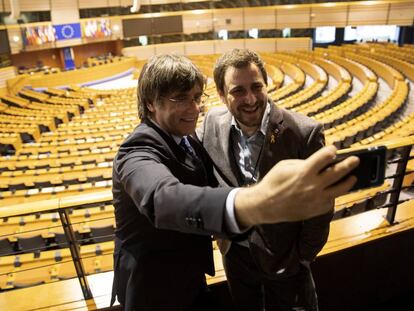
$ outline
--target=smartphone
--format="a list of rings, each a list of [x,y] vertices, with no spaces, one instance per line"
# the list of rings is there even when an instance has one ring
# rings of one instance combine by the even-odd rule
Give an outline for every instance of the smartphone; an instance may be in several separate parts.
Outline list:
[[[354,175],[357,179],[357,181],[351,189],[350,192],[382,185],[384,183],[386,164],[386,152],[387,148],[384,146],[377,146],[349,152],[344,152],[338,151],[335,163],[336,163],[350,156],[354,155],[359,157],[360,161],[359,165],[346,176],[345,175],[344,179],[350,175]]]

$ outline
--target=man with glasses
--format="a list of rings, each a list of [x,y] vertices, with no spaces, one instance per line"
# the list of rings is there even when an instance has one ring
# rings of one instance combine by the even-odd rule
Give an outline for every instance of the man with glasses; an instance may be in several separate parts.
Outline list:
[[[216,310],[207,292],[205,273],[214,275],[211,234],[230,239],[254,225],[304,219],[325,213],[331,209],[331,201],[335,196],[345,193],[356,181],[352,176],[343,183],[334,184],[358,165],[358,158],[352,157],[324,170],[335,159],[335,148],[327,148],[306,161],[301,160],[277,165],[254,187],[239,189],[228,187],[217,188],[218,184],[213,174],[212,164],[206,152],[193,136],[203,96],[205,80],[201,72],[185,57],[174,55],[162,55],[151,58],[141,71],[138,86],[138,110],[142,122],[122,144],[114,160],[113,175],[113,202],[115,209],[116,227],[115,236],[113,301],[116,295],[124,310]],[[302,190],[304,176],[315,180],[315,189]],[[290,202],[293,197],[304,203],[300,209],[293,209]],[[289,193],[283,190],[289,186]]]
[[[218,59],[214,69],[214,77],[217,91],[224,106],[214,108],[209,111],[198,134],[217,169],[216,174],[221,185],[236,187],[257,184],[273,166],[283,160],[290,159],[306,159],[325,144],[322,126],[308,117],[275,107],[267,93],[267,74],[262,61],[257,54],[249,50],[235,49],[224,54]],[[223,240],[219,245],[223,255],[223,261],[231,293],[237,309],[249,311],[260,310],[318,310],[316,293],[309,264],[326,243],[333,209],[326,214],[303,221],[256,226],[244,240],[237,242]],[[301,208],[301,201],[293,196],[292,200],[297,209]],[[313,187],[313,180],[306,180],[306,187]]]

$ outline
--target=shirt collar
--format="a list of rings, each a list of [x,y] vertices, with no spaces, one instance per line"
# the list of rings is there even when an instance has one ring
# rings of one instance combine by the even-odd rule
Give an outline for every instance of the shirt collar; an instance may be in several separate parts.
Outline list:
[[[268,102],[265,109],[259,130],[265,137],[266,133],[269,121],[270,107],[270,103]],[[231,126],[238,130],[238,131],[242,132],[240,127],[233,115],[232,114],[231,122]]]

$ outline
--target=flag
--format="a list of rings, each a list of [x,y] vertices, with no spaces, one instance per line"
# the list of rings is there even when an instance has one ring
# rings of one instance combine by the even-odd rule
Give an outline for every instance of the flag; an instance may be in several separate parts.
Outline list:
[[[80,23],[75,23],[71,24],[66,24],[54,25],[55,30],[56,32],[56,36],[57,40],[65,40],[70,39],[81,38],[81,30]]]

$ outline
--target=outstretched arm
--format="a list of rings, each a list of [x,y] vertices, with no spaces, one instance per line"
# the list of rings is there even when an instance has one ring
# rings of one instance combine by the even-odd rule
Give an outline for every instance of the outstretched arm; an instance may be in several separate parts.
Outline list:
[[[327,168],[334,160],[336,156],[336,149],[333,145],[321,149],[305,160],[284,160],[275,165],[268,173],[261,182],[251,187],[243,189],[237,193],[235,200],[235,214],[240,225],[248,227],[252,225],[303,220],[331,212],[333,207],[334,198],[348,192],[356,181],[356,177],[350,176],[343,181],[339,181],[354,169],[359,164],[359,159],[353,156]]]

